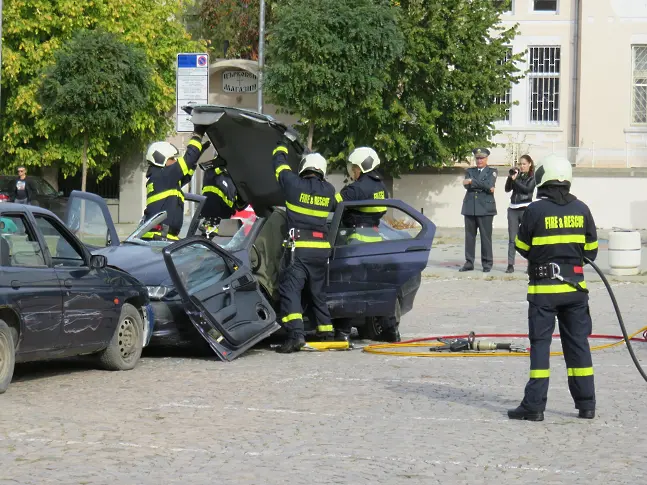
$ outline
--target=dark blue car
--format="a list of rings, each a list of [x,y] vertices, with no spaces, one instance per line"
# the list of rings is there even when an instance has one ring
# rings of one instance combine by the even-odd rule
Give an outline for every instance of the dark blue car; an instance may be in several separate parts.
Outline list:
[[[180,242],[144,241],[138,238],[151,227],[163,223],[166,214],[162,213],[145,222],[128,238],[121,243],[115,237],[114,225],[109,217],[100,220],[99,215],[108,213],[105,207],[88,208],[88,203],[97,204],[96,195],[72,192],[69,205],[80,207],[82,199],[87,210],[97,215],[95,228],[88,228],[87,215],[81,228],[73,210],[67,224],[88,236],[86,241],[93,253],[107,256],[109,264],[130,273],[147,286],[156,318],[151,345],[165,341],[175,342],[193,339],[200,333],[222,360],[232,360],[253,345],[281,328],[275,321],[278,308],[278,273],[287,229],[283,198],[272,168],[269,155],[288,128],[269,116],[233,108],[206,105],[193,106],[193,122],[209,125],[207,133],[219,155],[228,161],[228,168],[240,193],[253,207],[258,217],[252,221],[231,220],[221,223],[220,236],[211,241],[204,237],[199,213],[204,197],[186,194],[196,205],[194,218],[187,218]],[[388,199],[379,203],[389,208],[379,227],[382,242],[348,244],[348,229],[342,223],[344,211],[352,207],[375,205],[374,201],[342,202],[329,220],[329,237],[333,247],[326,278],[327,299],[333,319],[352,319],[360,337],[379,340],[382,320],[395,316],[397,320],[412,309],[435,234],[435,225],[422,214],[400,200]],[[290,148],[290,165],[296,170],[304,148],[296,139]]]

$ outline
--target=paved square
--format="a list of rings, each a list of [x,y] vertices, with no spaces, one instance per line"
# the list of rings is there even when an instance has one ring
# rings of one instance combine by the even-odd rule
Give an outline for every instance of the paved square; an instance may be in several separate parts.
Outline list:
[[[90,364],[76,360],[18,366],[16,379],[0,401],[0,483],[39,484],[205,484],[220,483],[253,484],[407,483],[480,484],[511,483],[574,484],[643,484],[647,473],[647,384],[639,377],[624,347],[594,353],[599,416],[593,421],[577,420],[566,384],[565,366],[561,357],[553,358],[549,405],[544,423],[508,421],[505,411],[519,403],[527,375],[527,358],[448,359],[378,356],[356,351],[279,355],[262,346],[230,364],[188,354],[149,352],[134,371],[118,373],[97,370]],[[403,338],[453,333],[526,332],[524,281],[494,277],[487,279],[475,272],[474,277],[434,276],[424,278],[414,311],[402,319]],[[643,283],[621,282],[613,284],[630,331],[644,326],[645,289]],[[595,333],[619,333],[608,297],[599,281],[590,283]],[[638,355],[647,364],[647,344],[635,344]]]

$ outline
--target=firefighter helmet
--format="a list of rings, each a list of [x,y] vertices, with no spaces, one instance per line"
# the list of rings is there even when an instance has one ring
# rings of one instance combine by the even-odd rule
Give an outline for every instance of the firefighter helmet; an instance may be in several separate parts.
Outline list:
[[[299,168],[299,175],[306,171],[312,171],[320,174],[325,177],[327,168],[327,161],[321,154],[317,153],[310,153],[302,158]]]
[[[536,163],[536,167],[534,175],[537,187],[549,184],[554,185],[561,185],[570,186],[572,179],[572,165],[566,157],[560,156],[555,154],[551,154],[543,158]]]
[[[347,167],[348,172],[352,177],[352,166],[354,165],[358,166],[362,173],[367,173],[377,168],[380,164],[380,160],[375,150],[369,147],[358,147],[349,155]]]
[[[169,159],[175,158],[179,156],[179,150],[173,144],[163,141],[161,142],[156,142],[151,144],[148,149],[146,155],[146,161],[151,164],[160,167],[164,167]]]

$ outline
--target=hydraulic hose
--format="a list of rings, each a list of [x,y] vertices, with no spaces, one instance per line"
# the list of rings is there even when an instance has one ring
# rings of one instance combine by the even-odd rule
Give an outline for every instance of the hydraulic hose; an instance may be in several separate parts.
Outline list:
[[[645,381],[647,381],[647,375],[640,364],[634,352],[624,324],[622,316],[614,294],[608,281],[603,273],[597,265],[587,257],[584,257],[584,261],[592,267],[600,277],[604,284],[608,292],[615,310],[625,343],[632,359],[637,369]]]
[[[529,352],[489,352],[473,351],[451,352],[444,353],[438,352],[416,352],[391,350],[397,348],[409,348],[426,347],[443,344],[439,342],[429,342],[431,341],[467,338],[469,335],[452,335],[446,336],[419,338],[396,343],[374,344],[363,347],[363,352],[386,355],[416,357],[450,358],[481,357],[528,357]],[[632,360],[643,379],[647,382],[647,376],[634,352],[630,341],[647,342],[647,326],[628,336],[616,298],[608,281],[598,266],[585,256],[584,261],[592,267],[600,277],[609,294],[622,332],[622,336],[599,334],[590,335],[589,338],[594,339],[619,340],[612,343],[591,347],[591,352],[615,347],[623,343],[626,344]],[[527,338],[528,334],[511,334],[479,334],[478,337],[501,338]],[[551,352],[550,356],[561,356],[564,352]],[[559,337],[557,333],[552,337]],[[642,337],[636,337],[642,333]]]

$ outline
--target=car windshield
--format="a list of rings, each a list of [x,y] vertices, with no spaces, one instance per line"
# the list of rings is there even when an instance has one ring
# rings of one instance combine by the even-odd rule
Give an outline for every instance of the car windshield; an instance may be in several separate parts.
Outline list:
[[[247,242],[250,235],[251,230],[257,218],[253,217],[248,219],[242,219],[243,224],[230,241],[225,244],[219,245],[226,250],[233,253],[243,250],[247,247]]]
[[[142,221],[135,230],[128,237],[124,242],[149,245],[155,247],[165,247],[175,241],[164,241],[142,240],[141,236],[148,232],[154,227],[158,225],[163,225],[165,218],[157,214],[146,221]],[[185,200],[185,212],[182,227],[178,236],[181,240],[196,234],[187,234],[192,221],[194,212],[198,209],[199,203],[189,200]],[[199,228],[203,222],[203,218],[200,218]]]

